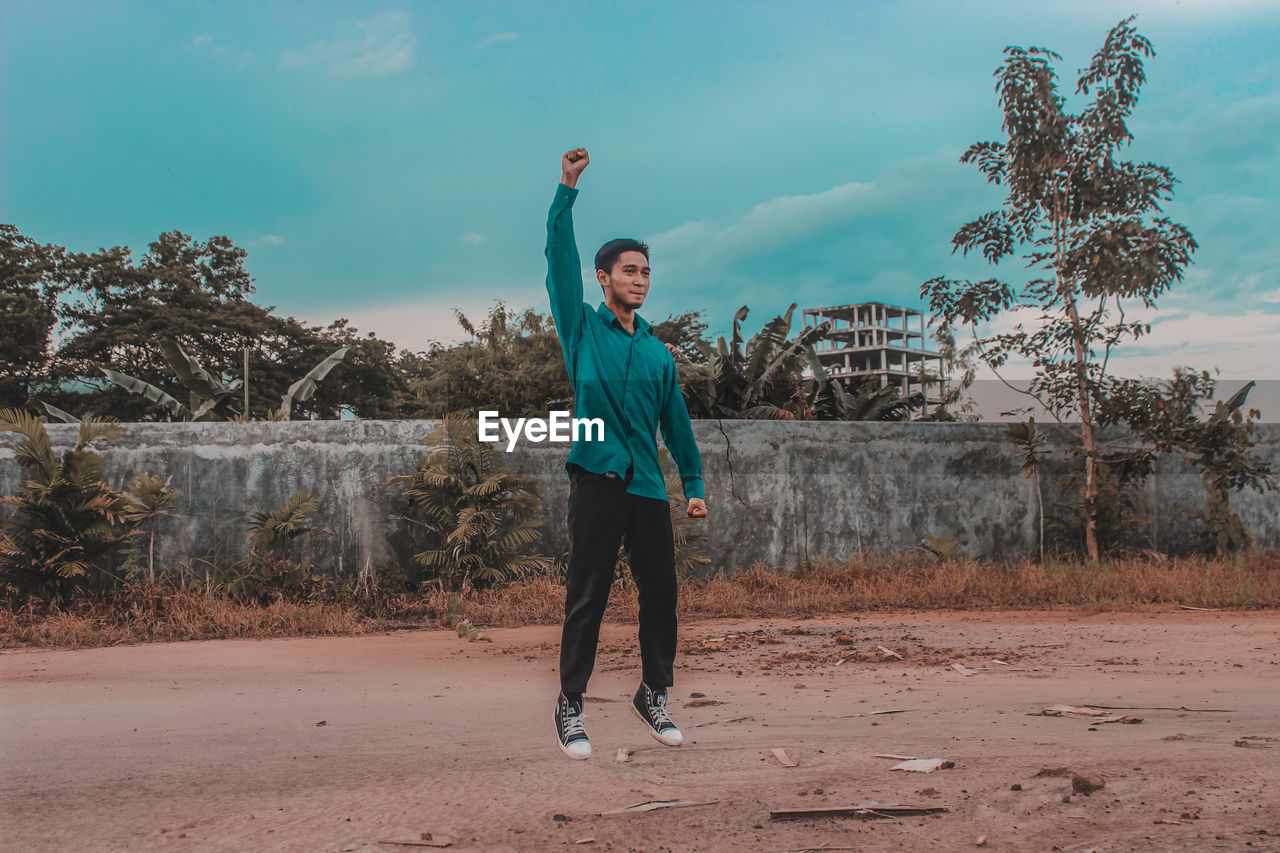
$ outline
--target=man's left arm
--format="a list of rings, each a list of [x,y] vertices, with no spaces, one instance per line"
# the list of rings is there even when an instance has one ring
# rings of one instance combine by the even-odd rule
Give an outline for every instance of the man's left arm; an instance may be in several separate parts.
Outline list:
[[[679,470],[685,496],[689,501],[689,506],[686,514],[691,517],[705,517],[707,513],[702,475],[702,460],[692,429],[687,407],[678,383],[676,366],[673,359],[665,371],[664,400],[660,414],[660,425],[663,439]]]

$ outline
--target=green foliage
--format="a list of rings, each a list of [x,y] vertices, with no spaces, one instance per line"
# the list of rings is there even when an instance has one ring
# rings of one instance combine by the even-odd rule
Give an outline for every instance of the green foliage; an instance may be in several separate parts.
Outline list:
[[[1131,17],[1113,27],[1089,66],[1080,72],[1075,93],[1095,96],[1078,114],[1068,113],[1051,60],[1062,58],[1045,48],[1007,47],[996,87],[1007,140],[974,143],[961,158],[1008,192],[1002,206],[962,226],[953,237],[953,251],[978,251],[993,265],[1020,252],[1033,277],[1018,287],[996,278],[974,281],[935,277],[920,287],[941,329],[949,333],[968,329],[981,359],[997,374],[1010,360],[1030,363],[1036,372],[1025,393],[1059,421],[1074,420],[1084,463],[1086,548],[1092,560],[1098,558],[1096,519],[1101,486],[1099,466],[1106,449],[1097,445],[1098,412],[1120,383],[1108,374],[1108,358],[1115,347],[1136,340],[1150,330],[1147,324],[1126,319],[1125,304],[1152,308],[1161,294],[1181,278],[1197,245],[1189,230],[1158,213],[1177,182],[1169,169],[1153,164],[1121,161],[1116,153],[1133,138],[1126,124],[1145,79],[1143,59],[1154,54],[1149,41],[1134,30]],[[1037,319],[1013,324],[1012,330],[978,336],[991,320],[1013,310]]]
[[[406,387],[398,371],[394,345],[371,336],[362,337],[342,319],[324,328],[311,327],[252,303],[253,281],[245,267],[246,252],[225,236],[199,242],[177,231],[163,233],[136,264],[126,246],[90,254],[70,253],[60,246],[41,246],[6,224],[0,227],[0,359],[14,368],[0,377],[0,405],[29,405],[36,398],[68,411],[108,414],[129,421],[186,417],[174,405],[199,416],[200,403],[213,400],[218,418],[232,418],[231,402],[244,409],[242,394],[199,393],[199,400],[182,405],[192,391],[173,382],[172,365],[160,342],[167,339],[178,345],[211,382],[228,387],[235,384],[221,377],[243,377],[244,349],[250,351],[250,412],[275,412],[294,381],[339,347],[351,348],[340,373],[326,382],[300,407],[304,416],[338,417],[347,408],[358,417],[396,417],[401,415]],[[139,393],[129,393],[119,384],[102,380],[99,367],[128,378]]]
[[[953,562],[964,558],[965,554],[962,548],[954,538],[949,536],[936,536],[932,534],[926,533],[921,548],[931,554],[940,562]]]
[[[1153,545],[1141,532],[1150,521],[1139,505],[1138,488],[1149,472],[1151,460],[1147,458],[1114,457],[1099,459],[1096,471],[1097,493],[1090,508],[1083,472],[1074,469],[1060,480],[1060,485],[1071,498],[1067,503],[1054,503],[1046,524],[1051,550],[1058,555],[1089,555],[1087,532],[1092,518],[1099,554],[1115,557],[1129,557]]]
[[[178,344],[166,338],[161,340],[160,346],[172,371],[189,392],[190,401],[187,407],[156,386],[106,368],[100,368],[108,380],[126,390],[141,395],[167,409],[173,416],[186,420],[248,420],[248,414],[233,407],[244,381],[239,378],[225,382],[213,376]],[[345,345],[329,355],[300,379],[294,382],[283,395],[278,409],[269,410],[266,414],[268,420],[289,420],[295,403],[305,402],[314,396],[322,380],[344,359],[351,347]],[[57,411],[44,404],[53,413]]]
[[[81,423],[75,445],[58,459],[43,423],[22,409],[0,410],[0,431],[14,431],[24,436],[15,450],[15,458],[23,472],[17,495],[0,497],[0,504],[13,508],[12,516],[0,518],[0,582],[7,597],[36,598],[63,605],[75,592],[108,571],[110,553],[134,531],[128,516],[129,499],[102,482],[102,457],[89,448],[95,442],[116,440],[120,426],[112,420],[88,419]]]
[[[719,337],[714,352],[704,345],[707,358],[703,364],[679,361],[681,386],[692,418],[811,420],[905,420],[923,403],[923,396],[917,393],[904,398],[895,386],[881,387],[875,380],[846,383],[828,377],[812,345],[829,331],[829,323],[803,329],[794,338],[790,338],[794,302],[784,315],[774,318],[748,340],[743,338],[741,325],[750,310],[744,305],[735,315],[730,343]]]
[[[237,564],[241,572],[228,582],[228,590],[234,594],[266,603],[274,598],[292,598],[313,597],[331,587],[331,579],[314,572],[314,564],[303,565],[290,553],[292,544],[299,538],[312,533],[329,533],[325,529],[309,524],[309,520],[319,511],[320,503],[311,490],[304,488],[295,493],[285,505],[274,511],[253,513],[249,531],[250,550],[246,558]]]
[[[59,297],[68,289],[59,272],[67,262],[65,249],[50,245],[42,245],[22,235],[14,225],[0,224],[0,363],[6,366],[0,376],[0,408],[25,406],[36,392],[48,368],[51,338],[57,319],[56,313]]]
[[[703,312],[698,311],[669,316],[666,320],[652,324],[652,334],[664,343],[674,347],[677,360],[683,360],[695,364],[705,363],[708,359],[709,344],[705,337],[708,326],[703,320]]]
[[[496,409],[508,417],[545,416],[550,409],[572,409],[572,392],[558,337],[550,318],[533,310],[517,313],[499,301],[492,307],[484,323],[477,326],[460,312],[456,312],[459,324],[472,339],[448,348],[436,345],[428,353],[403,360],[412,399],[407,408],[412,418],[439,418],[456,411],[474,412],[481,409]]]
[[[1103,418],[1122,420],[1143,441],[1139,453],[1167,452],[1177,454],[1199,469],[1209,502],[1205,510],[1187,510],[1187,516],[1205,522],[1206,528],[1200,536],[1201,550],[1223,556],[1249,548],[1252,543],[1246,526],[1231,506],[1230,494],[1248,488],[1260,491],[1276,487],[1276,472],[1267,461],[1253,453],[1258,411],[1243,412],[1253,381],[1246,384],[1226,400],[1216,401],[1208,414],[1203,404],[1214,397],[1217,383],[1207,371],[1195,372],[1179,367],[1171,380],[1158,383],[1125,383],[1122,394],[1110,401],[1110,409],[1103,412]]]
[[[126,496],[128,504],[123,513],[125,519],[137,527],[147,524],[147,572],[150,580],[155,581],[154,548],[157,521],[160,517],[176,515],[170,511],[176,503],[179,491],[172,485],[172,475],[163,479],[158,475],[142,472],[138,476]],[[139,549],[135,540],[135,546],[125,567],[126,571],[133,569],[137,563]]]
[[[415,555],[415,562],[427,572],[428,579],[452,589],[497,585],[529,572],[550,570],[553,564],[549,558],[524,553],[539,540],[540,523],[532,519],[540,504],[541,488],[536,477],[520,477],[510,474],[500,452],[490,444],[479,441],[476,421],[457,412],[445,416],[426,441],[431,453],[421,458],[414,473],[394,478],[383,486],[399,485],[410,507],[402,518],[427,530],[434,546]]]

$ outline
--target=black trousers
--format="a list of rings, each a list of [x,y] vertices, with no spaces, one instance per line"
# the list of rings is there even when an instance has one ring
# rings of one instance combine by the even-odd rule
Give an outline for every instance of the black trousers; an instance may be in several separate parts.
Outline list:
[[[566,694],[584,693],[594,666],[600,627],[614,575],[620,543],[625,545],[639,600],[639,638],[644,682],[654,689],[672,686],[676,641],[676,607],[677,595],[672,532],[668,502],[626,493],[627,479],[595,474],[576,467],[571,476],[568,516],[570,552],[566,583],[567,591],[560,657],[561,688]]]

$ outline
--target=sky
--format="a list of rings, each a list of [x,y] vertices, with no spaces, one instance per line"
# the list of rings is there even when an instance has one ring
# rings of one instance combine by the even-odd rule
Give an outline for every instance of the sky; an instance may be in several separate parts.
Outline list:
[[[34,239],[84,252],[126,244],[138,259],[161,233],[176,229],[202,240],[225,234],[246,249],[259,303],[319,325],[345,316],[359,329],[415,350],[464,338],[453,310],[480,317],[494,301],[546,311],[544,227],[564,150],[582,145],[591,154],[573,213],[582,257],[617,235],[644,238],[652,246],[653,287],[642,314],[653,320],[701,309],[713,333],[727,333],[736,308],[749,305],[748,333],[795,302],[805,308],[874,300],[923,308],[919,285],[934,276],[988,277],[982,261],[950,254],[955,229],[1001,202],[1000,192],[957,158],[969,144],[1002,134],[992,75],[1007,45],[1051,47],[1067,92],[1113,25],[1130,14],[1154,48],[1125,157],[1169,166],[1181,182],[1164,212],[1196,235],[1195,263],[1151,313],[1152,334],[1111,361],[1119,375],[1170,376],[1175,364],[1219,371],[1223,380],[1280,379],[1280,2],[1142,0],[1028,4],[1021,2],[458,2],[84,2],[4,0],[0,7],[0,218]],[[600,300],[588,270],[588,301]]]

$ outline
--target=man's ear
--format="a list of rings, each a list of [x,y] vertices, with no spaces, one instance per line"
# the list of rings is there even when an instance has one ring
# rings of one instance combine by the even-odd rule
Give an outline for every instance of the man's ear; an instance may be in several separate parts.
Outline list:
[[[604,288],[607,284],[608,278],[608,274],[603,270],[596,269],[596,277],[599,284]]]

